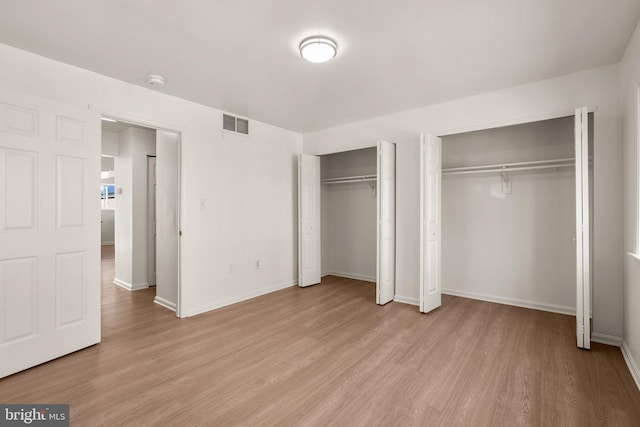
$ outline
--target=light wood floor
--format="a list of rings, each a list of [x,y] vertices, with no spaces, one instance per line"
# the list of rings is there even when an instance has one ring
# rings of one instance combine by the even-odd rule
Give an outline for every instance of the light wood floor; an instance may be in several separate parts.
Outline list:
[[[640,397],[618,348],[595,344],[590,352],[576,349],[573,317],[453,297],[443,296],[443,307],[428,315],[420,315],[416,307],[392,302],[382,307],[375,306],[373,284],[328,276],[321,285],[303,289],[294,287],[188,319],[178,320],[171,312],[152,303],[153,289],[130,293],[113,285],[113,256],[103,259],[103,343],[1,380],[0,403],[70,403],[72,426],[300,425],[339,426],[403,425],[492,426],[538,425],[547,426],[640,426]]]

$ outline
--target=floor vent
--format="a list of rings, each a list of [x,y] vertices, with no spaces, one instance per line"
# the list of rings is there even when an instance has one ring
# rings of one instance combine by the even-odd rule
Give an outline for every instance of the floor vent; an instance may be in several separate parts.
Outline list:
[[[249,123],[248,119],[245,119],[233,116],[227,114],[223,114],[223,129],[225,130],[247,135],[249,134]]]

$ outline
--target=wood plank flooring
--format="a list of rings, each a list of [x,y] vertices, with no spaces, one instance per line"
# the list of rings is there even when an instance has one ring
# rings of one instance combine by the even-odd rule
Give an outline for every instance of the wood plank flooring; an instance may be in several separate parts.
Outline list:
[[[173,313],[153,303],[153,289],[131,293],[113,285],[113,256],[108,254],[103,260],[103,343],[0,380],[0,403],[70,403],[72,426],[233,425],[374,426],[378,425],[455,426],[589,426],[593,425],[640,426],[640,395],[617,348],[594,343],[591,352],[575,348],[574,317],[448,296],[443,296],[443,306],[431,314],[419,315],[417,307],[396,303],[376,307],[374,284],[328,276],[321,285],[303,289],[294,287],[181,321]]]

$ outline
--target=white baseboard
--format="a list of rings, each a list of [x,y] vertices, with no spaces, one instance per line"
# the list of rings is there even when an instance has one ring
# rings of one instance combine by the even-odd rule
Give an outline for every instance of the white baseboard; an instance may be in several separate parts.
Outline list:
[[[420,300],[417,298],[403,296],[399,295],[395,295],[394,300],[396,302],[412,305],[417,306],[421,305],[420,304]]]
[[[591,334],[591,341],[599,343],[604,344],[620,347],[622,343],[622,337],[605,334],[595,332]]]
[[[188,311],[186,317],[190,317],[240,302],[244,301],[270,293],[298,285],[296,280],[295,282],[276,286],[266,289],[254,292],[248,293],[235,297],[220,301],[193,309]]]
[[[542,303],[524,300],[496,296],[472,292],[447,289],[442,289],[443,294],[456,296],[479,300],[503,304],[526,308],[552,312],[562,314],[572,315],[575,316],[576,312],[575,308],[564,306]]]
[[[371,282],[376,282],[376,278],[374,277],[356,274],[342,272],[330,271],[328,272],[323,273],[323,277],[327,275],[331,275],[345,278],[364,281]]]
[[[113,282],[114,284],[123,288],[129,291],[135,291],[145,289],[149,287],[149,284],[146,282],[142,283],[134,284],[133,285],[125,281],[115,278]]]
[[[633,358],[631,351],[626,343],[623,340],[621,347],[621,351],[625,361],[628,367],[638,389],[640,390],[640,370],[638,366]]]
[[[103,241],[102,243],[101,241],[101,245],[113,245],[116,243],[112,241],[110,242]]]
[[[159,305],[175,312],[176,310],[176,304],[158,296],[155,296],[154,300],[154,304],[155,303]]]

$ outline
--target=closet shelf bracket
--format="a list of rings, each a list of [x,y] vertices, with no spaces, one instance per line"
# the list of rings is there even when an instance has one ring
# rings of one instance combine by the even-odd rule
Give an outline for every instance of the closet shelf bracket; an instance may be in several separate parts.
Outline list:
[[[511,178],[508,171],[506,167],[503,167],[501,172],[502,182],[502,194],[511,194],[512,192],[512,185]]]
[[[372,194],[374,198],[376,195],[376,185],[377,181],[375,180],[369,180],[371,181],[367,181],[372,191]]]

